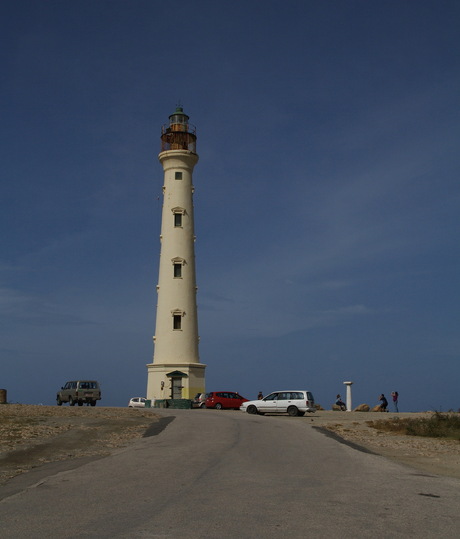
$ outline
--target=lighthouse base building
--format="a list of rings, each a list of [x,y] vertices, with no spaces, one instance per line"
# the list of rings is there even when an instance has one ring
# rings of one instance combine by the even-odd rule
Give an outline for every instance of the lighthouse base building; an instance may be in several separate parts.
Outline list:
[[[148,365],[147,399],[192,399],[196,394],[205,392],[205,365],[200,363],[198,349],[197,289],[195,272],[193,187],[192,176],[194,167],[198,161],[195,128],[188,123],[189,117],[184,113],[182,107],[177,107],[176,112],[169,117],[169,124],[163,126],[161,138],[163,148],[158,157],[164,169],[162,220],[160,237],[161,247],[157,293],[157,304],[153,362]]]
[[[148,381],[147,398],[153,401],[159,399],[193,399],[196,394],[205,392],[205,371],[206,365],[201,364],[195,365],[188,363],[181,364],[175,363],[174,365],[168,364],[152,364],[147,364],[148,372]]]

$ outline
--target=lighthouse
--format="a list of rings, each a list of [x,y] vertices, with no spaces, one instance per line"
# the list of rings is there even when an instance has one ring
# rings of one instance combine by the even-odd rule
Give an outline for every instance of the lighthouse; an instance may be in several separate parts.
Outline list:
[[[203,393],[205,389],[205,365],[200,363],[197,308],[196,293],[195,248],[193,195],[194,189],[192,178],[194,168],[199,159],[196,150],[196,129],[189,122],[189,118],[184,112],[182,107],[178,106],[173,114],[169,115],[169,123],[162,127],[161,142],[161,151],[158,157],[164,172],[162,218],[160,240],[161,245],[157,294],[156,324],[155,329],[153,362],[148,364],[147,399],[191,399],[198,393]]]

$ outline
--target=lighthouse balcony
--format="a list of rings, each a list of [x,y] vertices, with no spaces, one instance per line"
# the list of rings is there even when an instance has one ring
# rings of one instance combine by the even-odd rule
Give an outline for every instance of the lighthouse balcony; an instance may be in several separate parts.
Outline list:
[[[188,124],[172,124],[174,125],[162,126],[161,145],[161,151],[178,150],[187,150],[196,153],[196,129]]]

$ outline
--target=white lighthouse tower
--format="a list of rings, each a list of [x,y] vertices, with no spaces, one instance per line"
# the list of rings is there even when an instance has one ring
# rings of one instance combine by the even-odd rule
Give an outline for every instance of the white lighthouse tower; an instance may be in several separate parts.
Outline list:
[[[160,160],[164,171],[162,221],[160,239],[161,247],[157,293],[157,304],[153,362],[147,365],[148,370],[147,399],[189,399],[205,390],[205,366],[199,362],[198,341],[198,328],[196,294],[197,290],[195,268],[193,191],[192,173],[198,158],[196,151],[196,129],[188,123],[189,118],[183,111],[183,107],[177,107],[175,112],[169,116],[169,124],[162,127]]]

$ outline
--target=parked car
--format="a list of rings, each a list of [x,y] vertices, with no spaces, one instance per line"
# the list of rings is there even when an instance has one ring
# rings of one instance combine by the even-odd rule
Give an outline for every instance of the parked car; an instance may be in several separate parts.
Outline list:
[[[205,407],[206,395],[205,393],[197,393],[192,402],[192,408],[203,408]]]
[[[303,390],[285,390],[271,393],[262,399],[244,402],[239,409],[245,411],[251,414],[280,413],[287,413],[291,416],[302,416],[307,412],[316,412],[313,394],[309,391]]]
[[[205,404],[206,408],[225,409],[239,409],[242,404],[248,400],[243,397],[236,392],[221,391],[219,392],[211,392],[206,395],[206,399]]]
[[[133,397],[135,398],[131,398],[128,404],[128,407],[139,408],[143,408],[145,407],[146,399],[142,397]]]
[[[78,381],[70,381],[65,384],[57,394],[56,400],[59,406],[66,402],[68,402],[71,407],[77,404],[81,406],[85,403],[92,406],[96,406],[96,401],[101,399],[101,390],[98,382],[93,380],[80,380]]]

